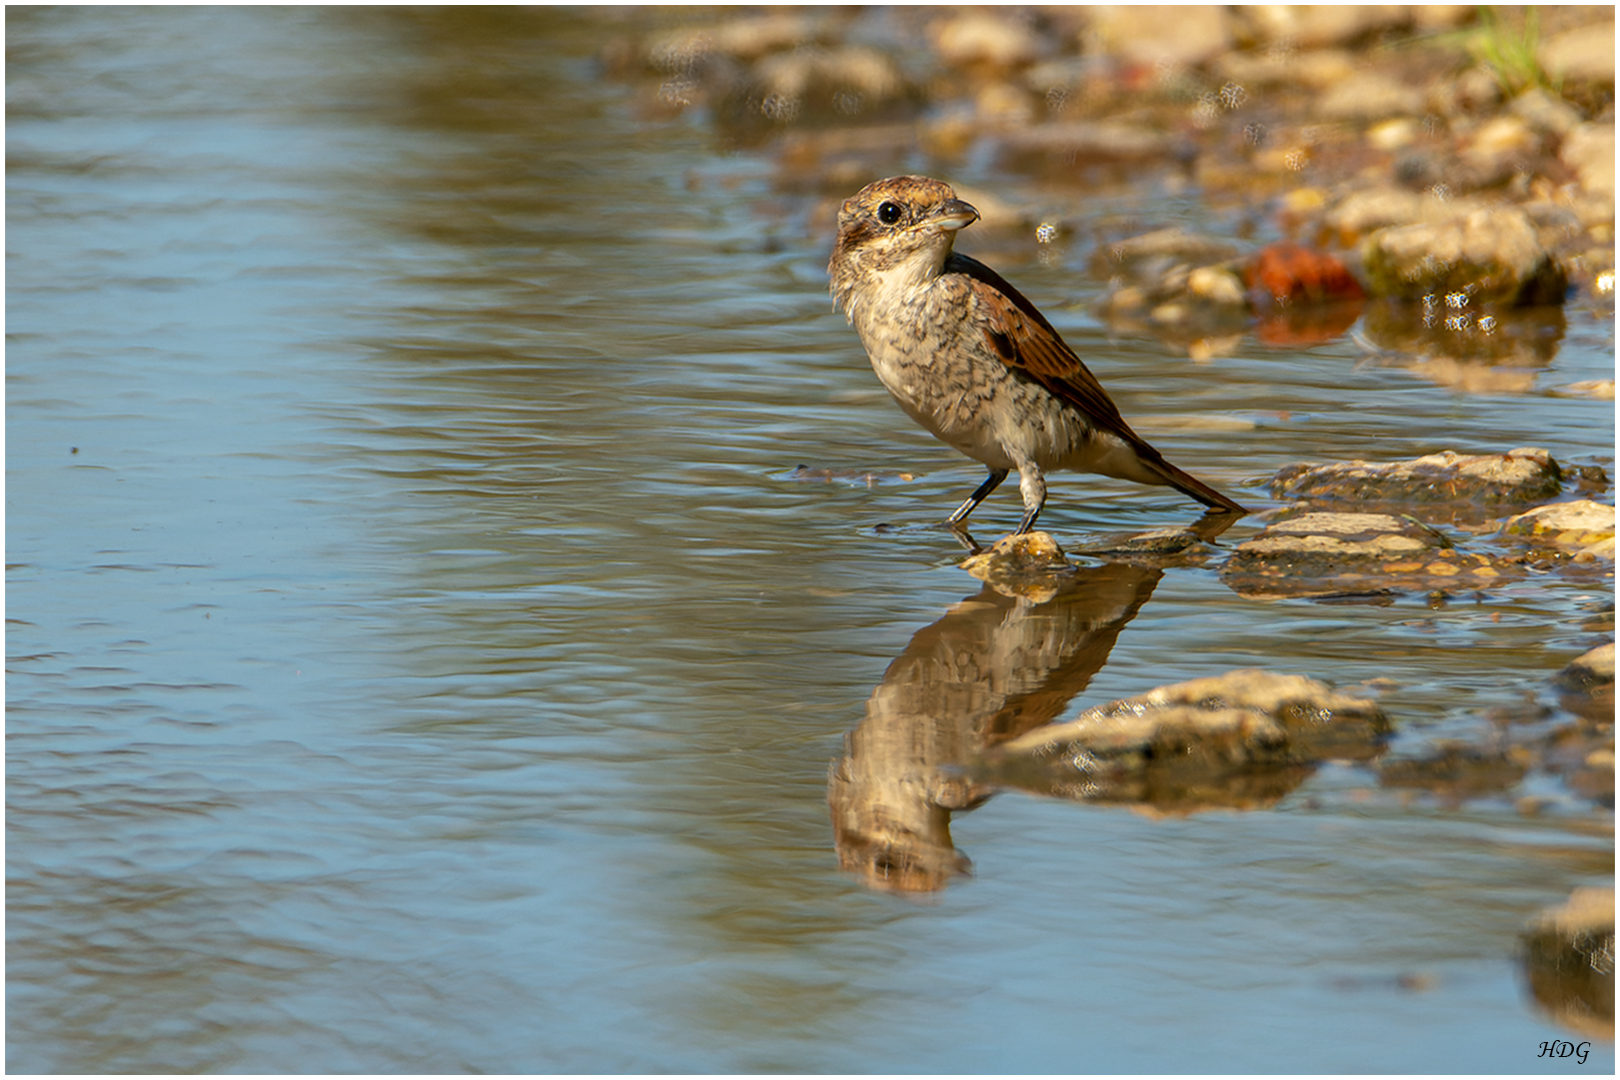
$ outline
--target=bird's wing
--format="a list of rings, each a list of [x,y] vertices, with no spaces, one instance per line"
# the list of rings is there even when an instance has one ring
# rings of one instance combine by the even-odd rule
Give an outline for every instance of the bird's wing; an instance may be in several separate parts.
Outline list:
[[[1118,436],[1131,446],[1141,464],[1160,475],[1169,484],[1207,505],[1235,512],[1244,511],[1238,503],[1167,461],[1158,450],[1131,429],[1099,382],[1034,305],[992,269],[969,257],[953,252],[944,265],[944,273],[959,275],[972,298],[977,320],[981,321],[990,347],[1008,366],[1023,371],[1056,396],[1083,412],[1099,430]]]
[[[1133,442],[1140,442],[1100,383],[1035,306],[992,269],[967,256],[954,252],[945,264],[944,273],[963,275],[992,350],[1010,367],[1023,370],[1052,392],[1084,412],[1100,428],[1111,431]]]

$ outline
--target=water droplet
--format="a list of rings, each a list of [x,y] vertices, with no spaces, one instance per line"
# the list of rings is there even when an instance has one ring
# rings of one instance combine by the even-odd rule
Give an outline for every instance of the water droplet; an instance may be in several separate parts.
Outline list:
[[[799,100],[795,97],[777,93],[767,96],[761,103],[761,112],[770,119],[783,123],[789,122],[797,117],[800,105]]]

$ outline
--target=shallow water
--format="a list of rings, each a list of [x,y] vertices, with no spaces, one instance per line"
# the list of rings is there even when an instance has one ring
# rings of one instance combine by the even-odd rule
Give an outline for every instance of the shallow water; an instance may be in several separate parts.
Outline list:
[[[1451,806],[1390,796],[1366,769],[1330,764],[1271,809],[1165,818],[1007,793],[952,824],[977,873],[918,904],[840,874],[827,808],[827,770],[892,661],[978,588],[938,520],[982,475],[895,411],[824,292],[828,234],[808,201],[778,195],[765,154],[721,149],[697,122],[645,122],[593,62],[610,28],[603,16],[202,8],[8,12],[8,1068],[14,1071],[1528,1071],[1558,1029],[1527,1000],[1514,954],[1527,916],[1613,874],[1612,832],[1580,811],[1524,819],[1502,798]],[[1465,395],[1375,363],[1349,338],[1302,351],[1255,344],[1202,366],[1095,321],[1084,238],[1050,257],[999,260],[1167,455],[1250,505],[1267,506],[1261,481],[1290,462],[1537,446],[1584,464],[1612,451],[1612,404],[1537,394]],[[1517,702],[1592,644],[1610,585],[1541,578],[1435,607],[1415,596],[1383,606],[1244,601],[1211,566],[1174,566],[1156,580],[1062,715],[1166,683],[1253,665],[1347,684],[1387,677],[1397,753],[1481,731],[1485,709]],[[1042,525],[1063,539],[1191,521],[1197,510],[1174,493],[1059,475]],[[1612,316],[1572,309],[1545,387],[1611,374]],[[1155,192],[1101,196],[1097,210],[1224,227],[1191,197]],[[1017,520],[1011,486],[975,515],[983,539]],[[806,483],[799,463],[878,478]],[[1017,183],[984,168],[961,178],[988,187]],[[1612,1048],[1600,1044],[1587,1068],[1613,1070]]]

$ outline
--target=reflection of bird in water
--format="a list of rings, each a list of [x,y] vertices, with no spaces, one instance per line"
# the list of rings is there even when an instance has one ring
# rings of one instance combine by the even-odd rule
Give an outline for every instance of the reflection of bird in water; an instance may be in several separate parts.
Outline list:
[[[1054,721],[1106,661],[1118,634],[1150,597],[1163,571],[1120,563],[1081,570],[1063,582],[1060,593],[1042,604],[1011,598],[988,586],[918,633],[888,669],[868,701],[865,720],[846,736],[846,751],[830,768],[828,797],[840,863],[875,886],[909,892],[936,891],[971,865],[953,846],[949,831],[950,813],[982,804],[991,792],[951,773],[951,767],[973,763],[987,747]]]

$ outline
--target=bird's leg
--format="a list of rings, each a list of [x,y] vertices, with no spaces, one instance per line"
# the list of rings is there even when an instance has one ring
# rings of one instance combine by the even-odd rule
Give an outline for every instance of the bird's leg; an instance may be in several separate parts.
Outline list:
[[[947,524],[954,526],[962,521],[1007,478],[1009,470],[1003,469],[990,469],[988,477],[947,520]]]
[[[1024,505],[1024,514],[1016,533],[1023,534],[1031,531],[1036,520],[1044,505],[1046,497],[1046,486],[1039,468],[1032,462],[1025,461],[1019,464],[1020,481],[1019,485]]]

